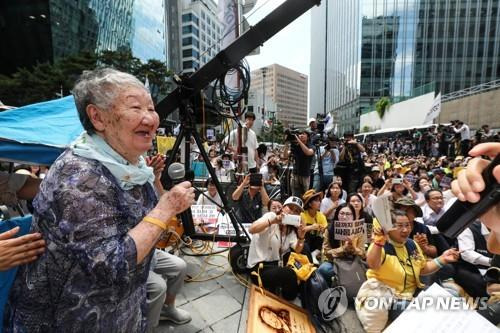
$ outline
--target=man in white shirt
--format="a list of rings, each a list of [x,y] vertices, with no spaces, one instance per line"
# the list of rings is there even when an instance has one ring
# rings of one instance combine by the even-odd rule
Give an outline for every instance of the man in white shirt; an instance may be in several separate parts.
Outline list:
[[[445,212],[443,195],[441,191],[442,190],[432,189],[423,194],[427,203],[422,207],[423,214],[422,221],[428,227],[432,234],[438,234],[439,230],[437,229],[436,224],[440,217],[444,215]]]
[[[459,120],[453,128],[455,132],[456,133],[460,133],[461,137],[460,145],[461,149],[461,155],[464,156],[468,156],[468,152],[470,147],[470,130],[468,126],[461,121]]]
[[[249,172],[253,173],[257,173],[257,160],[258,156],[257,151],[258,144],[257,141],[257,137],[254,131],[251,129],[254,123],[255,119],[255,114],[252,112],[245,112],[245,123],[242,129],[242,147],[247,147],[247,158],[248,168]],[[238,140],[237,136],[238,130],[234,129],[224,140],[227,145],[227,150],[236,153],[237,149]]]
[[[456,273],[454,277],[455,282],[462,286],[467,293],[473,297],[488,297],[486,290],[486,283],[483,277],[486,271],[491,265],[493,254],[487,250],[487,242],[490,232],[478,219],[468,228],[461,233],[457,238],[459,251],[461,252],[461,260],[455,265]]]

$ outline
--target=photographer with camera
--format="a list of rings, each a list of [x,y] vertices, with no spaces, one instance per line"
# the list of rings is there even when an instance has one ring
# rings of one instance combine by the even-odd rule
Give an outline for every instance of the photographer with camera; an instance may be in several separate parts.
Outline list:
[[[266,206],[269,201],[269,197],[265,189],[263,180],[261,174],[256,174],[252,173],[246,175],[243,181],[232,194],[232,200],[235,202],[236,214],[239,220],[243,223],[251,223],[262,216],[262,208]]]
[[[253,222],[249,229],[252,236],[247,262],[247,267],[258,274],[264,288],[276,294],[280,293],[286,300],[292,300],[296,298],[299,290],[296,273],[287,264],[291,252],[300,253],[304,253],[305,224],[300,215],[303,210],[302,205],[302,199],[291,196],[282,205],[280,201],[273,199],[269,201],[268,208],[269,212]],[[253,283],[258,284],[259,280],[253,273],[251,276]]]
[[[356,192],[364,172],[364,162],[361,153],[365,152],[365,148],[355,140],[353,133],[344,133],[344,145],[339,157],[339,162],[337,163],[337,167],[335,171],[342,179],[342,181],[346,188],[348,193]]]
[[[327,144],[323,146],[319,146],[319,152],[320,160],[322,164],[322,170],[323,178],[321,176],[318,159],[315,164],[313,176],[313,188],[318,192],[323,191],[333,180],[334,173],[334,169],[336,164],[339,159],[340,153],[337,147],[338,139],[333,135],[329,135]]]
[[[314,149],[309,140],[310,133],[305,129],[301,131],[292,131],[288,130],[284,132],[287,134],[284,153],[284,159],[289,158],[291,152],[294,160],[291,180],[292,192],[293,195],[299,197],[309,189],[311,171],[310,168],[314,153]],[[291,144],[290,151],[288,147],[289,142]]]

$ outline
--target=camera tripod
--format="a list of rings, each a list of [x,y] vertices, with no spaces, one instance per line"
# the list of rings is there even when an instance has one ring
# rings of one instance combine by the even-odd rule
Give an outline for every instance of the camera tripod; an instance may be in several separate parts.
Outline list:
[[[214,169],[204,148],[199,134],[196,130],[193,120],[194,111],[189,101],[185,100],[181,104],[179,108],[179,113],[181,120],[179,132],[166,165],[171,165],[174,161],[176,155],[179,150],[183,139],[185,140],[185,156],[184,165],[187,172],[190,168],[190,143],[191,137],[193,137],[203,159],[212,180],[219,194],[223,204],[220,209],[228,215],[235,230],[235,236],[225,235],[215,235],[204,233],[197,233],[194,226],[191,210],[191,208],[180,214],[180,216],[184,229],[185,234],[191,238],[203,240],[228,241],[234,241],[240,243],[248,243],[250,239],[249,235],[235,216],[233,208],[229,208],[229,202],[225,195],[221,185],[217,177]],[[167,183],[168,178],[164,178],[168,175],[164,172],[162,179],[163,184]]]

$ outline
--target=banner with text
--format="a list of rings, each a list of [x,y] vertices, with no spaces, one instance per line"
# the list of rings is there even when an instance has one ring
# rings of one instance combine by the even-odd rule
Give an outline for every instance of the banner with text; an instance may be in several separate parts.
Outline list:
[[[365,226],[365,219],[358,219],[360,220],[348,221],[350,222],[342,221],[334,221],[334,240],[345,240],[350,237],[366,233]]]

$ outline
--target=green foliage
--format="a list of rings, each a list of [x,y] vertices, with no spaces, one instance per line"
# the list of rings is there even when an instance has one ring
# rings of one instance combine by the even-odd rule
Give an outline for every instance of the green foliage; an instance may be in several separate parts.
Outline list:
[[[371,127],[366,125],[362,128],[361,132],[364,133],[372,131]]]
[[[377,102],[375,106],[376,108],[376,110],[381,120],[384,117],[385,113],[390,106],[390,99],[387,97],[381,97]]]
[[[172,89],[171,85],[167,79],[172,73],[162,61],[152,59],[144,64],[127,49],[116,51],[104,51],[99,54],[91,52],[85,52],[63,58],[52,64],[46,63],[36,64],[32,69],[22,68],[10,76],[0,75],[0,99],[5,105],[20,106],[57,98],[62,89],[64,96],[69,95],[72,88],[78,78],[84,70],[90,70],[100,67],[112,67],[136,76],[143,82],[148,78],[153,99],[155,100],[166,95]]]
[[[284,142],[284,129],[283,125],[279,120],[275,120],[275,124],[268,129],[263,128],[261,135],[258,136],[258,141],[261,142],[270,142],[274,141],[274,143],[283,144]]]

